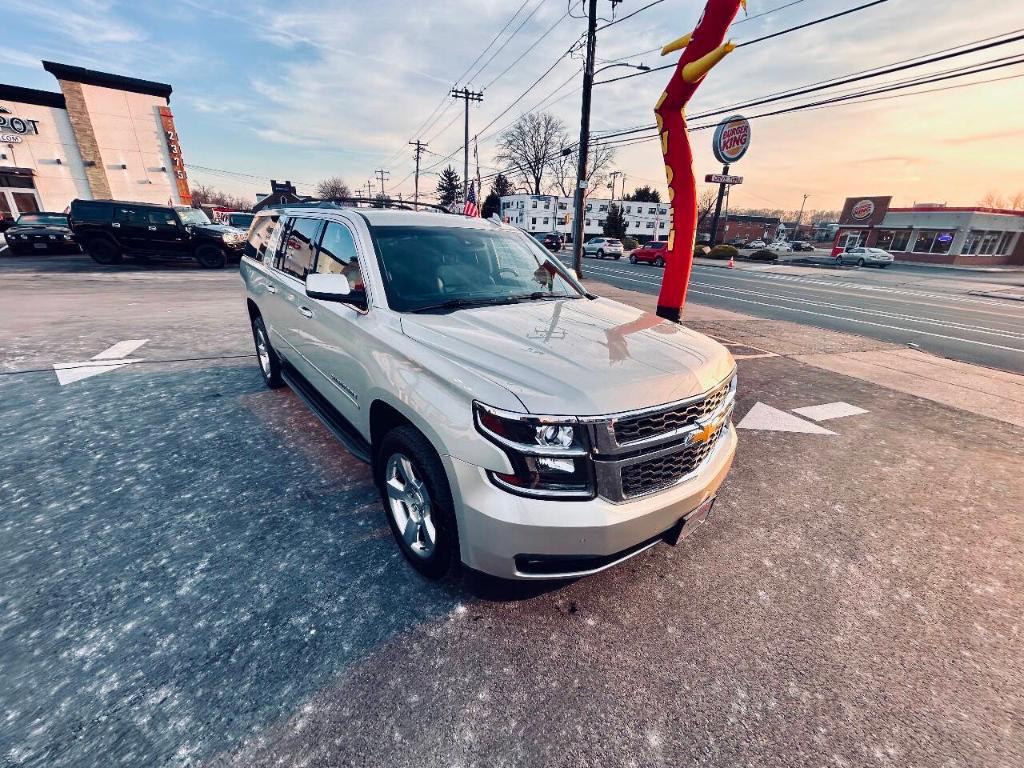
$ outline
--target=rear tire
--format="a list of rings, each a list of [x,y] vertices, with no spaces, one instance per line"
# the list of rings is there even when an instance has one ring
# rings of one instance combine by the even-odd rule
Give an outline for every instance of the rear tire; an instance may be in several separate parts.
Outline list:
[[[86,250],[91,259],[100,265],[114,265],[120,263],[123,257],[121,250],[116,244],[109,240],[104,238],[97,238],[90,241],[86,244]]]
[[[376,454],[374,472],[388,524],[398,545],[408,562],[422,575],[431,579],[442,579],[455,573],[459,563],[459,540],[451,493],[444,467],[430,442],[413,426],[399,426],[386,434]]]
[[[196,251],[195,256],[200,265],[206,269],[216,269],[223,268],[226,263],[226,259],[225,255],[221,249],[215,246],[207,244],[199,247]]]
[[[269,335],[261,317],[257,315],[252,321],[252,331],[256,348],[257,360],[261,373],[268,388],[275,389],[282,387],[284,383],[281,373],[281,366],[280,361],[269,340]]]
[[[659,256],[655,258],[654,262],[653,262],[656,267],[663,267],[665,266],[665,262],[663,258]]]
[[[596,257],[603,260],[605,258],[605,254],[603,250],[598,250],[596,255],[598,256]]]
[[[619,255],[615,255],[614,259],[616,260],[620,260],[622,256],[621,254],[617,254]]]

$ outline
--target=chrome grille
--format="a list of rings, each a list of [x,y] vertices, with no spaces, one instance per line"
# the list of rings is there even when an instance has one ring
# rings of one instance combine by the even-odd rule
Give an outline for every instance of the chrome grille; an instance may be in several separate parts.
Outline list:
[[[724,430],[720,428],[711,439],[703,443],[686,446],[675,452],[645,461],[623,466],[621,470],[621,485],[623,497],[629,498],[647,494],[671,486],[698,469],[710,455]]]
[[[728,380],[702,398],[668,409],[617,420],[614,424],[615,437],[619,445],[627,445],[688,427],[698,419],[703,418],[713,413],[723,401],[728,392],[729,384]]]

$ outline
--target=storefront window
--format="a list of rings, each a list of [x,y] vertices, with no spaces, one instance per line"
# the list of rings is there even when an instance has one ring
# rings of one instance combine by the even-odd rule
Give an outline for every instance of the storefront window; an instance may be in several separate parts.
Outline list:
[[[906,251],[910,236],[910,230],[879,230],[876,246],[885,250],[895,252]]]
[[[1009,255],[1011,252],[1011,244],[1013,240],[1014,232],[1005,232],[1002,236],[997,251],[997,253],[1004,255]]]
[[[956,232],[945,230],[923,230],[918,233],[917,238],[913,247],[913,252],[918,253],[928,253],[943,254],[948,253]]]

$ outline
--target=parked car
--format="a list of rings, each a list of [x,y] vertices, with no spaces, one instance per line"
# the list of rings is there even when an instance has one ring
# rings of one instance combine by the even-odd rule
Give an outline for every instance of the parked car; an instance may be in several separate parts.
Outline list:
[[[563,244],[562,237],[556,233],[535,234],[535,238],[545,246],[550,251],[556,253],[562,250]]]
[[[223,215],[221,223],[239,229],[248,230],[254,218],[254,214],[243,212],[228,212]]]
[[[894,258],[892,254],[882,249],[870,247],[856,246],[847,249],[839,254],[837,261],[842,264],[855,264],[860,267],[869,266],[876,266],[884,269],[894,262]]]
[[[3,233],[11,255],[23,255],[31,253],[60,253],[79,252],[79,247],[73,234],[66,214],[50,212],[22,213],[15,223]]]
[[[632,251],[629,257],[629,261],[634,264],[641,263],[652,264],[659,267],[664,267],[666,262],[667,248],[667,241],[652,241]]]
[[[746,239],[743,237],[736,237],[731,240],[729,244],[733,245],[735,247],[739,248],[746,247]]]
[[[745,248],[757,248],[762,249],[767,247],[767,243],[763,240],[759,239],[755,239],[746,244]]]
[[[225,225],[213,224],[201,210],[187,207],[173,207],[144,203],[104,200],[76,200],[71,203],[71,227],[80,244],[98,264],[114,264],[120,262],[124,256],[157,257],[196,259],[204,268],[221,268],[229,260],[239,260],[246,238],[246,231]]]
[[[664,540],[673,543],[690,532],[707,513],[733,459],[737,437],[730,421],[736,392],[735,362],[727,349],[696,331],[589,293],[560,261],[519,230],[494,220],[383,208],[344,208],[326,205],[261,210],[251,228],[240,267],[260,371],[269,388],[288,384],[355,455],[369,463],[395,543],[412,566],[430,578],[444,577],[463,563],[473,569],[511,579],[568,578],[598,572]],[[538,342],[537,325],[558,327]]]
[[[791,241],[792,250],[796,252],[812,252],[815,250],[814,246],[810,243],[806,241],[801,241]]]
[[[767,246],[767,248],[777,254],[784,253],[790,253],[794,251],[793,247],[789,242],[783,241],[775,241]]]
[[[621,259],[623,252],[623,247],[621,241],[615,238],[601,237],[594,237],[584,243],[583,251],[584,255],[592,255],[600,259],[608,258]]]

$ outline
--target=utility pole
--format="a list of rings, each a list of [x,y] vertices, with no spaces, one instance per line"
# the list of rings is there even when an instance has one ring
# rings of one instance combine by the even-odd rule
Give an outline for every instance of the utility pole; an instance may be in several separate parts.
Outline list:
[[[794,228],[794,232],[796,239],[800,239],[799,234],[799,228],[804,210],[805,205],[807,200],[810,196],[809,194],[804,194],[803,199],[799,213]]]
[[[464,128],[464,174],[463,178],[464,186],[464,191],[463,204],[468,199],[469,180],[469,105],[471,101],[476,102],[481,102],[483,97],[483,93],[470,91],[464,86],[461,90],[453,88],[450,95],[454,98],[464,100],[465,113]]]
[[[418,204],[419,195],[418,192],[418,187],[420,163],[421,154],[426,150],[428,144],[422,142],[418,140],[414,142],[411,141],[407,144],[414,146],[415,164],[414,197],[415,204]]]
[[[594,69],[596,46],[597,0],[588,0],[588,20],[585,64],[583,82],[581,118],[578,158],[577,181],[574,199],[573,245],[573,266],[577,275],[582,277],[584,216],[584,204],[587,174],[590,124],[591,99],[594,76]]]
[[[384,182],[389,179],[389,171],[381,169],[375,170],[375,176],[379,179],[380,183],[380,193],[382,197],[384,197],[385,191],[384,186]]]
[[[615,190],[616,178],[621,175],[622,175],[622,171],[612,171],[608,174],[611,176],[611,202],[615,202]]]
[[[367,179],[366,186],[366,196],[367,200],[372,199],[372,181]]]
[[[711,224],[710,241],[711,246],[715,245],[722,209],[724,199],[728,185],[724,182],[719,184],[719,189],[714,212]],[[729,175],[730,166],[728,163],[723,165],[722,175]]]

